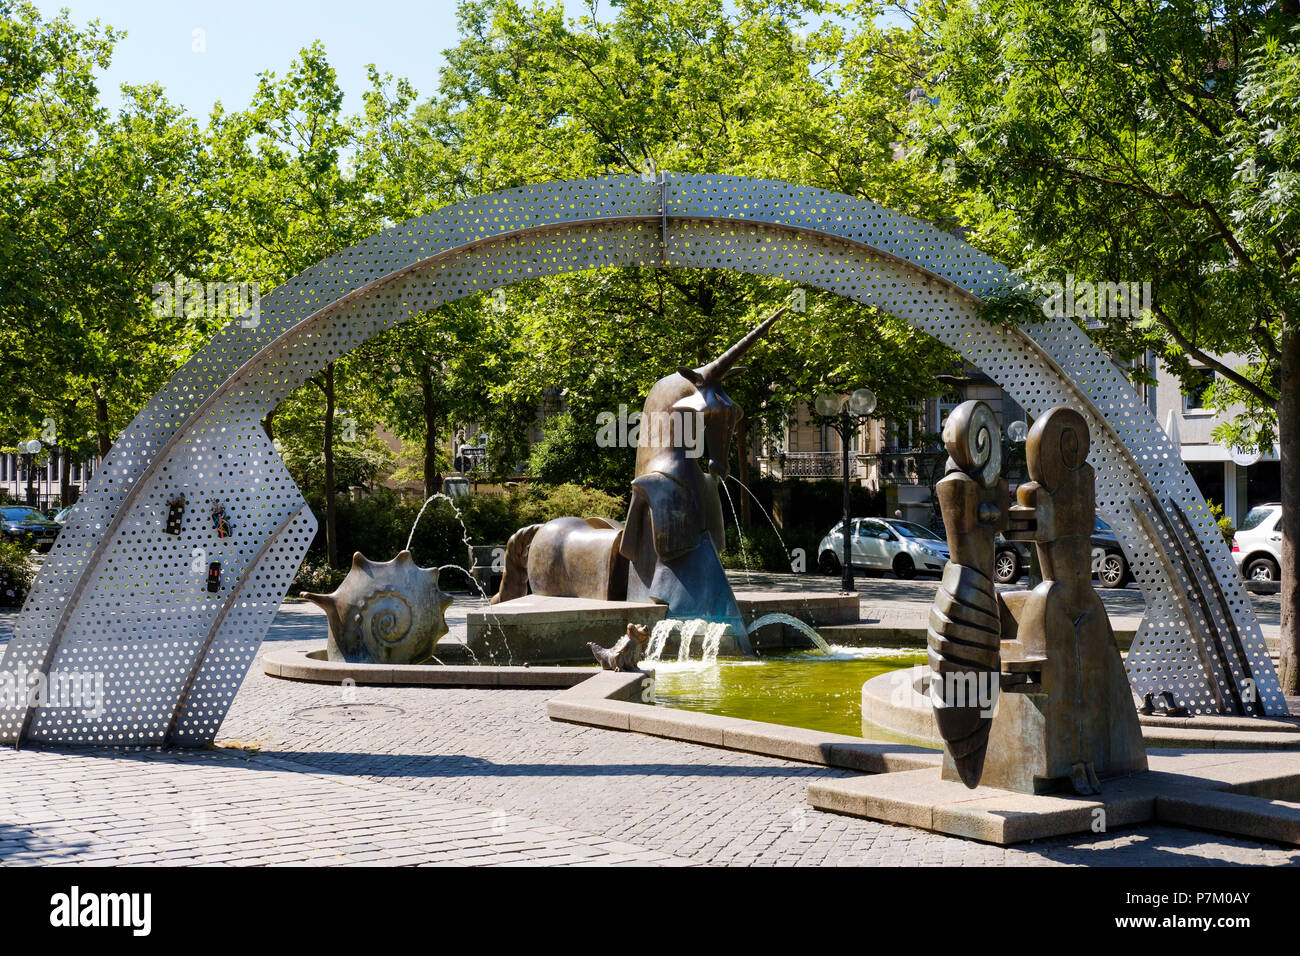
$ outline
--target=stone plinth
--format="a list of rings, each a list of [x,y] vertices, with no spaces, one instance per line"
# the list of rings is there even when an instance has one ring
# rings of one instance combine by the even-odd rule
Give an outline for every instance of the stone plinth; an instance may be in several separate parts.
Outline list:
[[[819,629],[823,626],[840,626],[859,621],[859,595],[834,593],[795,593],[775,591],[737,591],[735,595],[744,624],[751,630],[750,639],[757,651],[771,651],[786,648],[805,648],[810,646],[810,640],[796,628],[785,624],[765,625],[758,634],[752,631],[752,623],[766,614],[783,613],[803,621]]]
[[[629,622],[651,627],[666,616],[667,606],[650,602],[625,602],[549,596],[531,594],[526,596],[467,613],[466,645],[479,660],[506,663],[564,664],[591,661],[592,655],[586,644],[593,641],[608,648],[624,633]]]
[[[592,641],[607,647],[624,634],[628,622],[651,626],[667,617],[667,605],[650,602],[620,602],[532,594],[468,613],[466,645],[481,660],[507,661],[554,664],[586,661],[591,655],[585,644]],[[746,625],[769,613],[784,613],[816,626],[850,623],[857,620],[858,594],[815,594],[757,591],[736,593],[737,606]],[[768,651],[811,646],[808,638],[790,625],[772,624],[753,637],[759,649]],[[735,656],[742,652],[733,636],[723,637],[720,656]],[[674,630],[665,647],[664,657],[676,657],[679,636]],[[703,635],[702,631],[693,638],[697,650]]]
[[[1102,833],[1144,822],[1159,822],[1236,834],[1245,837],[1300,845],[1300,754],[1188,753],[1150,756],[1150,769],[1108,780],[1100,795],[1025,794],[984,786],[971,789],[957,781],[944,780],[938,767],[819,781],[809,785],[808,803],[819,809],[1003,845],[1076,833]]]

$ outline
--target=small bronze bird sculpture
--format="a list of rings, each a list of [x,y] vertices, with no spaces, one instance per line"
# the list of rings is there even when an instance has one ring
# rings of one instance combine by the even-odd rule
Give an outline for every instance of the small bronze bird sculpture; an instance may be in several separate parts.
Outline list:
[[[649,628],[643,625],[629,624],[625,634],[609,649],[604,648],[594,642],[588,642],[587,645],[603,669],[621,672],[636,670],[643,645],[648,641],[650,634]]]

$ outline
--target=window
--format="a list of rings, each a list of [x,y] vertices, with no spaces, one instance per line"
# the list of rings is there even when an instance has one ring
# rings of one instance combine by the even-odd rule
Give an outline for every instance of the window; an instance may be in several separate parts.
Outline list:
[[[28,507],[7,507],[0,510],[0,518],[9,521],[19,522],[28,521],[35,519],[39,520],[43,517],[40,513],[33,509]]]
[[[964,401],[964,396],[960,390],[952,390],[941,396],[938,401],[938,431],[942,432],[945,423],[951,411]]]
[[[859,537],[873,538],[883,540],[890,540],[894,537],[883,522],[875,520],[864,520],[860,528],[859,533]]]
[[[895,520],[890,523],[892,527],[905,537],[932,540],[945,540],[929,529],[915,523],[901,520]]]
[[[1264,524],[1266,520],[1274,518],[1282,513],[1279,505],[1267,505],[1265,506],[1257,506],[1250,511],[1242,522],[1239,531],[1250,531]]]
[[[914,449],[919,441],[920,430],[920,422],[923,412],[922,407],[919,403],[912,407],[913,413],[902,421],[896,420],[887,421],[885,429],[885,450],[892,451]]]
[[[1205,392],[1214,382],[1214,371],[1207,368],[1193,369],[1183,386],[1184,406],[1184,411],[1198,411],[1205,410],[1204,400]]]

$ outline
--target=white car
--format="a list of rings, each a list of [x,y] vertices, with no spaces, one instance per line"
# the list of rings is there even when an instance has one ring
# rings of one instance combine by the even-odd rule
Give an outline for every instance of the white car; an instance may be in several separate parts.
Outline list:
[[[1280,528],[1281,506],[1277,503],[1269,503],[1252,508],[1233,537],[1232,544],[1232,557],[1245,578],[1252,581],[1271,582],[1280,581],[1282,533]]]
[[[854,568],[882,571],[891,570],[900,578],[911,579],[919,571],[942,572],[950,557],[947,541],[923,525],[897,519],[862,518],[852,520],[851,560]],[[818,548],[818,567],[825,574],[835,575],[841,573],[843,552],[842,521],[820,541]]]

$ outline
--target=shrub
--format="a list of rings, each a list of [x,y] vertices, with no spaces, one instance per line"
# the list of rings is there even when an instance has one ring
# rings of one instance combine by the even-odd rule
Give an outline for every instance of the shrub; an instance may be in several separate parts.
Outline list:
[[[468,559],[463,540],[464,532],[451,506],[444,500],[438,499],[428,504],[412,538],[411,530],[424,502],[405,497],[392,489],[381,489],[360,499],[339,502],[337,518],[340,563],[350,560],[352,554],[358,551],[374,561],[390,560],[406,547],[409,537],[413,559],[424,567],[451,564],[464,565]],[[323,554],[323,531],[316,544]],[[457,507],[464,511],[463,505],[457,501]]]
[[[565,516],[610,518],[622,521],[626,516],[627,505],[624,499],[599,490],[572,484],[562,484],[553,486],[535,486],[513,496],[519,500],[515,509],[521,525],[543,522]]]
[[[405,547],[410,536],[412,557],[424,567],[451,565],[469,568],[470,559],[464,540],[467,534],[472,545],[501,545],[520,527],[568,515],[622,518],[627,507],[620,498],[575,485],[539,486],[513,490],[505,495],[476,494],[457,498],[452,503],[440,498],[428,503],[412,537],[411,530],[424,502],[385,487],[357,500],[341,498],[336,502],[339,564],[347,564],[357,550],[373,561],[390,560]],[[303,573],[311,566],[318,575],[325,564],[325,539],[323,526],[311,548]],[[463,575],[447,574],[442,587],[468,586]],[[295,583],[299,590],[321,590],[315,586]],[[319,516],[324,507],[314,506]]]
[[[478,545],[502,544],[521,526],[530,522],[521,516],[516,493],[503,496],[489,495],[471,495],[457,499],[455,503],[461,514],[472,543]],[[438,505],[450,517],[453,513],[445,502]]]
[[[1224,514],[1223,506],[1212,501],[1207,502],[1210,512],[1211,518],[1216,524],[1226,543],[1231,547],[1232,540],[1236,530],[1233,523],[1232,519]]]
[[[782,545],[783,531],[781,538],[759,515],[757,519],[763,521],[762,527],[756,524],[741,535],[733,524],[728,525],[726,534],[727,548],[722,557],[723,566],[730,569],[775,572],[791,573],[792,558]]]
[[[322,562],[317,563],[309,560],[301,566],[289,589],[290,594],[297,595],[304,591],[315,593],[329,593],[336,589],[347,574],[346,570],[331,569]]]
[[[0,606],[21,606],[33,582],[35,567],[30,558],[28,549],[7,539],[0,539]]]

